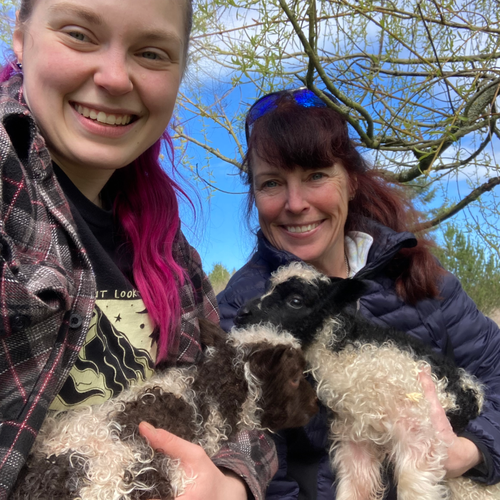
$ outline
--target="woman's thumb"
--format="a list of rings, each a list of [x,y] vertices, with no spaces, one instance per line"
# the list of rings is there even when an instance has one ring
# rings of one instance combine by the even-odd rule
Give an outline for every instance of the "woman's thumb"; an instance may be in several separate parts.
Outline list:
[[[192,447],[198,448],[197,446],[165,430],[156,428],[146,422],[141,422],[139,426],[139,432],[149,443],[152,448],[165,454],[173,458],[178,458],[182,460],[189,457],[192,452]]]

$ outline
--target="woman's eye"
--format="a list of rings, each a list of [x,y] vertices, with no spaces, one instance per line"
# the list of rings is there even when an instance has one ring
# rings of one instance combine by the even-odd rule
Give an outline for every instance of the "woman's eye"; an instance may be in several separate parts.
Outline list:
[[[146,59],[153,60],[157,60],[161,59],[160,55],[158,53],[150,51],[146,51],[142,53],[142,57],[143,57]]]
[[[84,34],[80,32],[76,31],[72,31],[68,33],[71,37],[79,41],[85,41],[87,40],[87,36]]]
[[[266,181],[263,185],[264,188],[274,188],[278,186],[278,184],[277,182],[273,180],[268,180],[270,181]]]
[[[311,174],[311,179],[314,180],[319,180],[323,178],[325,174],[318,172]]]

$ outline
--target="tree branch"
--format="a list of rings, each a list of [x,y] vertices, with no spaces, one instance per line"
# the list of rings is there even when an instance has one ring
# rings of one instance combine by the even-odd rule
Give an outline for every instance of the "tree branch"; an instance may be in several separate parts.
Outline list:
[[[196,163],[195,167],[196,177],[204,183],[209,188],[225,194],[236,195],[247,195],[249,191],[241,192],[232,192],[224,190],[220,188],[219,188],[209,181],[208,181],[200,175],[199,170],[198,163]]]
[[[471,62],[475,62],[490,61],[500,59],[500,52],[495,52],[493,53],[472,55],[454,56],[450,56],[446,58],[446,63]],[[386,57],[377,61],[381,64],[406,65],[422,65],[423,61],[419,58],[415,59],[407,59]],[[331,63],[341,61],[346,57],[325,57],[320,59],[322,63]],[[437,58],[428,58],[424,61],[427,63],[437,63]],[[352,54],[348,57],[352,58],[364,56],[366,59],[366,55],[357,53],[359,54]],[[371,56],[376,58],[378,56]]]
[[[497,186],[500,185],[500,177],[495,177],[475,189],[467,196],[458,203],[451,207],[441,214],[432,220],[417,225],[413,232],[418,232],[427,230],[437,226],[446,220],[450,218],[462,210],[468,205],[479,198],[483,194],[492,190]]]
[[[329,91],[337,98],[349,107],[359,112],[365,119],[367,123],[367,132],[363,131],[358,122],[338,106],[334,103],[328,104],[334,109],[343,115],[357,131],[363,141],[370,147],[374,147],[373,134],[373,122],[371,117],[367,111],[359,104],[351,100],[337,90],[332,84],[325,72],[317,57],[305,36],[297,21],[286,4],[285,0],[279,0],[280,5],[292,24],[308,56],[313,62],[317,72]],[[325,102],[332,102],[323,95]],[[316,90],[317,95],[323,92]]]
[[[359,65],[360,68],[369,71],[376,71],[378,73],[389,75],[391,76],[433,78],[443,77],[444,78],[474,77],[476,77],[484,71],[480,70],[472,71],[473,70],[453,71],[443,71],[439,73],[441,74],[429,72],[387,70],[378,67],[374,70],[372,66],[364,66],[360,64]]]
[[[187,135],[174,129],[175,130],[175,134],[174,138],[181,138],[186,140],[204,149],[216,157],[226,162],[235,166],[241,170],[243,170],[241,163],[234,159],[225,156],[217,149],[211,147],[206,144],[199,141],[190,136]]]
[[[438,19],[427,17],[423,18],[426,22],[441,25],[447,27],[458,29],[464,29],[468,31],[489,33],[492,34],[500,34],[500,29],[498,29],[482,26],[477,26],[465,23],[460,24],[455,22],[446,21],[440,12],[440,18]],[[398,16],[403,19],[421,19],[415,13],[394,8],[390,9],[383,6],[373,6],[372,10],[381,14],[386,13],[394,16]],[[345,1],[341,3],[355,10],[356,6]],[[452,13],[456,15],[456,11]]]
[[[317,37],[316,33],[317,29],[316,22],[316,0],[309,0],[310,2],[308,11],[309,23],[309,43],[314,53],[317,53]],[[313,84],[314,78],[314,70],[315,68],[313,60],[309,58],[307,75],[305,79],[307,88]]]

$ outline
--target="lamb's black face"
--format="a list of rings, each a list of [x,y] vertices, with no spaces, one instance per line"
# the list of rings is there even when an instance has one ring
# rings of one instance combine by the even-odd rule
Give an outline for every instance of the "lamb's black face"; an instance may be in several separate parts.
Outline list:
[[[318,282],[312,285],[297,277],[293,277],[285,282],[278,284],[270,294],[261,298],[254,299],[241,308],[235,320],[235,325],[239,327],[262,323],[271,323],[287,331],[300,340],[304,346],[312,341],[317,330],[321,328],[325,319],[331,314],[330,308],[325,307],[325,302],[329,289],[328,283]]]
[[[303,347],[307,347],[314,339],[317,333],[323,326],[326,320],[337,315],[348,305],[356,301],[366,290],[366,286],[362,281],[355,279],[344,279],[316,280],[312,283],[295,276],[275,286],[271,293],[265,295],[261,298],[253,299],[240,309],[235,319],[235,326],[240,327],[264,323],[271,323],[290,333],[301,341]]]

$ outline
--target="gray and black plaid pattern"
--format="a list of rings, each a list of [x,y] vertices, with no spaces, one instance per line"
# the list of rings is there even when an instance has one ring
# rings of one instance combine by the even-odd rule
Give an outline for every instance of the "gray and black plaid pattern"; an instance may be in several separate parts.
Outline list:
[[[35,439],[50,403],[65,380],[83,342],[91,318],[95,297],[95,282],[90,263],[77,235],[68,204],[54,176],[50,156],[22,97],[22,79],[17,75],[0,87],[0,165],[1,169],[0,190],[1,207],[0,228],[0,307],[2,312],[0,326],[0,498],[6,498]]]

